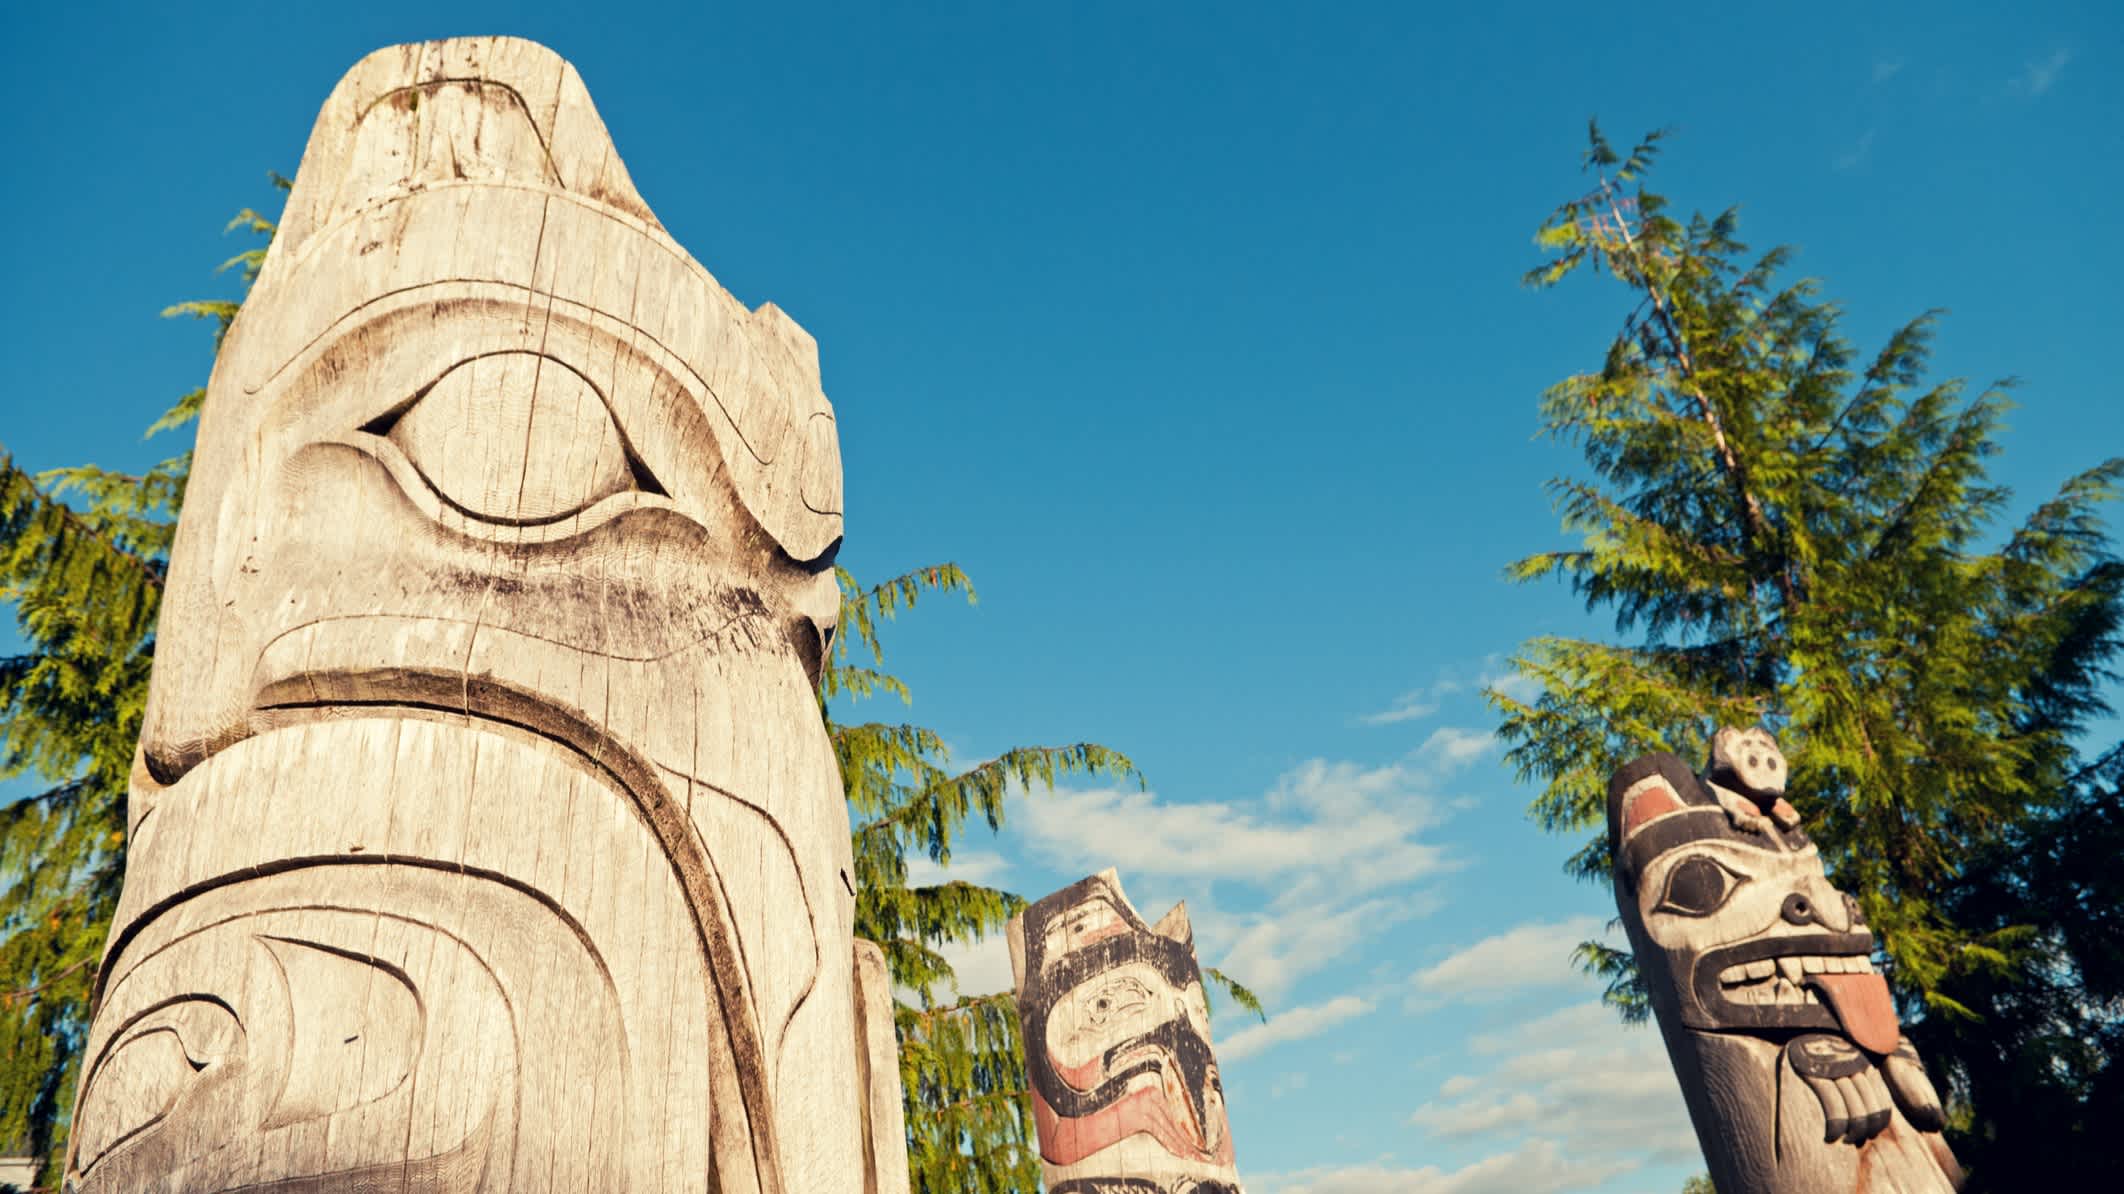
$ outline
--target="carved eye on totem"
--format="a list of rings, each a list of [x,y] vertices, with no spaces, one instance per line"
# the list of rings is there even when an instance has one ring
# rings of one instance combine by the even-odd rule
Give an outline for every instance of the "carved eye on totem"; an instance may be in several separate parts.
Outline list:
[[[609,496],[631,490],[662,492],[630,450],[598,391],[580,374],[555,359],[535,353],[511,352],[480,357],[460,364],[441,376],[409,405],[364,428],[391,441],[442,499],[471,517],[507,525],[534,525],[566,518]]]
[[[1121,977],[1101,985],[1081,1005],[1083,1022],[1088,1028],[1099,1029],[1116,1017],[1125,1017],[1143,1010],[1151,1004],[1153,996],[1146,984],[1131,977]]]
[[[1685,859],[1670,870],[1660,902],[1653,910],[1691,917],[1708,916],[1723,906],[1737,888],[1748,881],[1748,877],[1708,855],[1698,854]]]

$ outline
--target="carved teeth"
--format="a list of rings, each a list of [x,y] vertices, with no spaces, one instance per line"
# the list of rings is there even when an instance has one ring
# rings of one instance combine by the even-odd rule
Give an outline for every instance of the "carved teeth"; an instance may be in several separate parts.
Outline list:
[[[1869,959],[1855,955],[1790,955],[1728,966],[1720,972],[1719,981],[1728,990],[1726,997],[1745,1002],[1758,1002],[1784,1000],[1798,1002],[1803,996],[1795,992],[1807,976],[1816,974],[1871,973]],[[1819,1001],[1809,992],[1803,997],[1812,1003]]]

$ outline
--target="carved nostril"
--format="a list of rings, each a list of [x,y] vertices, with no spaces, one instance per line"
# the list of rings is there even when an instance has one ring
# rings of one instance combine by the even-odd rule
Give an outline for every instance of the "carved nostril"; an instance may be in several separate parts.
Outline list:
[[[1816,923],[1817,918],[1811,902],[1801,893],[1792,893],[1784,900],[1781,910],[1782,918],[1793,925],[1803,925]]]
[[[1862,907],[1854,897],[1846,893],[1843,898],[1845,903],[1849,924],[1854,927],[1866,924],[1866,919]]]

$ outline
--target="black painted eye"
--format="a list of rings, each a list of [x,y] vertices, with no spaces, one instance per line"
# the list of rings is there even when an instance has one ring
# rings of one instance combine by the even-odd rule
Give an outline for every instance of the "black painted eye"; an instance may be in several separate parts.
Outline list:
[[[1093,1027],[1102,1027],[1112,1016],[1129,1014],[1140,1010],[1150,1002],[1151,993],[1145,985],[1133,978],[1121,977],[1104,985],[1096,991],[1085,1006],[1085,1020]]]
[[[1686,859],[1674,867],[1669,874],[1660,903],[1654,910],[1692,917],[1706,916],[1723,906],[1730,896],[1747,878],[1708,855],[1697,855]]]

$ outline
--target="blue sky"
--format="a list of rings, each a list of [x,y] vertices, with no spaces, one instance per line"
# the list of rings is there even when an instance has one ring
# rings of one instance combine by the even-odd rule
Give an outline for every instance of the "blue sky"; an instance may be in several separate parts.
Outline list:
[[[926,605],[890,629],[888,663],[914,685],[913,716],[974,760],[1016,743],[1100,740],[1135,757],[1149,791],[1082,784],[1016,805],[1001,837],[968,839],[958,872],[1037,895],[1111,863],[1147,912],[1187,898],[1204,955],[1268,997],[1268,1026],[1218,1019],[1239,1162],[1255,1194],[1673,1191],[1700,1164],[1656,1035],[1619,1028],[1566,958],[1613,904],[1559,871],[1573,844],[1529,823],[1478,696],[1519,642],[1541,632],[1600,633],[1563,591],[1503,584],[1508,559],[1563,544],[1540,485],[1576,461],[1533,435],[1542,387],[1596,362],[1626,298],[1591,282],[1540,295],[1518,287],[1541,217],[1585,186],[1576,166],[1589,114],[1621,141],[1659,125],[1677,129],[1655,184],[1685,209],[1741,203],[1748,240],[1799,246],[1798,270],[1825,278],[1863,352],[1919,311],[1944,306],[1938,373],[2025,381],[1996,474],[2029,503],[2124,442],[2114,375],[2117,193],[2124,182],[2124,17],[2110,4],[1775,5],[1715,16],[1713,6],[1226,4],[524,6],[370,1],[358,5],[32,6],[10,16],[0,88],[10,180],[0,199],[9,262],[0,318],[11,367],[0,440],[26,464],[138,467],[175,449],[138,433],[210,365],[204,329],[154,317],[169,302],[228,291],[211,266],[246,245],[217,231],[236,208],[276,204],[266,171],[293,172],[316,108],[347,66],[382,44],[500,32],[541,39],[577,64],[641,191],[673,234],[740,300],[777,302],[817,337],[847,464],[848,566],[868,578],[953,559],[975,577],[979,606]],[[998,947],[965,957],[969,989],[1008,982]]]

